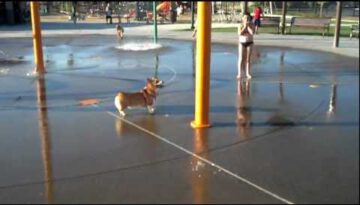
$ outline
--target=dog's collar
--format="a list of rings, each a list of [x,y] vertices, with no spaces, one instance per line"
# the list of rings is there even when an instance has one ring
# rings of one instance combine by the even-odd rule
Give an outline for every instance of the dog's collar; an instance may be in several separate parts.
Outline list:
[[[142,91],[145,95],[148,95],[154,98],[156,98],[156,94],[154,95],[151,94],[147,92],[146,87],[144,87]]]
[[[142,91],[144,99],[144,100],[146,103],[147,104],[152,104],[152,99],[149,99],[147,96],[153,97],[155,100],[156,96],[157,95],[151,95],[151,94],[147,92],[146,88],[145,87]]]

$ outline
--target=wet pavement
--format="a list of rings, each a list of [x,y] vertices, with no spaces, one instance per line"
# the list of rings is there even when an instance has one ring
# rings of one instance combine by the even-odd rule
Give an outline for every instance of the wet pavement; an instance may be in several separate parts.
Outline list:
[[[33,68],[32,38],[0,38],[1,52],[9,60],[0,62],[0,128],[1,132],[0,155],[1,172],[0,177],[0,203],[359,203],[359,59],[320,51],[268,46],[257,46],[252,67],[253,80],[236,81],[237,45],[213,43],[211,61],[210,121],[213,126],[209,129],[191,129],[190,124],[194,117],[194,64],[195,46],[193,41],[160,39],[160,47],[152,50],[134,51],[122,50],[130,43],[142,45],[153,42],[150,38],[134,37],[118,42],[115,36],[94,34],[78,36],[70,35],[45,38],[43,44],[47,73],[43,79],[31,75]],[[147,77],[156,76],[165,81],[165,88],[160,88],[155,115],[149,115],[145,109],[128,110],[125,119],[120,118],[112,102],[117,91],[136,92],[143,88]],[[86,99],[98,99],[98,104],[80,105]]]

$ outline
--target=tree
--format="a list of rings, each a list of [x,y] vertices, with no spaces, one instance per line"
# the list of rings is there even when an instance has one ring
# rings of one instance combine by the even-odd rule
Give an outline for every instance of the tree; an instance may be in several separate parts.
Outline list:
[[[328,3],[325,1],[317,1],[316,3],[320,5],[320,8],[319,17],[322,17],[323,16],[322,12],[323,14],[323,7],[325,3]]]
[[[77,10],[77,1],[72,1],[72,19],[73,17],[72,21],[73,19],[74,24],[76,24],[77,16],[76,14]]]

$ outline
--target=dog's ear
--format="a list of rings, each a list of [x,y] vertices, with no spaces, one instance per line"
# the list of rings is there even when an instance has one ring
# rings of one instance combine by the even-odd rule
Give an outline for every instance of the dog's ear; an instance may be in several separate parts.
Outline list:
[[[154,86],[155,84],[153,80],[149,78],[147,78],[147,84],[151,86]]]

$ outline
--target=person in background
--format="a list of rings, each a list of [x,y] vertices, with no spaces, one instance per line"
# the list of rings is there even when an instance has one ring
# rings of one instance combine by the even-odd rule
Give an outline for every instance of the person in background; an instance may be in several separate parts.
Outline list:
[[[77,18],[77,1],[72,1],[72,14],[71,19],[73,20],[74,24],[76,24]]]
[[[116,26],[116,31],[118,39],[123,39],[124,35],[124,30],[123,25],[122,27],[120,23],[119,22]]]
[[[195,40],[196,39],[197,29],[197,22],[195,19],[193,34],[192,32],[192,36]]]
[[[177,6],[177,16],[179,16],[183,14],[183,5],[181,4]]]
[[[110,18],[110,22],[109,23],[112,24],[112,9],[110,5],[110,3],[108,3],[105,10],[106,14],[106,23],[108,23],[108,18],[109,20]]]
[[[167,16],[172,8],[171,6],[171,2],[169,1],[163,1],[163,2],[159,4],[156,8],[158,16],[163,18],[163,19],[167,20],[166,16]]]
[[[261,25],[261,16],[263,17],[264,15],[261,7],[260,6],[256,6],[253,13],[254,19],[253,17],[255,28],[255,34],[259,33],[258,32],[258,29]]]

